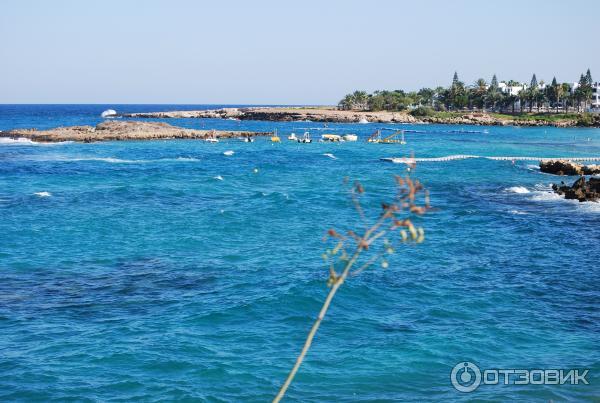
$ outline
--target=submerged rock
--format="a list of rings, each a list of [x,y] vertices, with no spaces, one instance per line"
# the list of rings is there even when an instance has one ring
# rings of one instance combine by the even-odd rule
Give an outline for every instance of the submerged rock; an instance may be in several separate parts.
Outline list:
[[[600,165],[586,165],[575,163],[571,161],[563,160],[550,160],[546,161],[540,161],[540,171],[543,172],[558,175],[591,175],[600,174]]]
[[[562,181],[560,185],[553,184],[552,188],[558,195],[564,195],[565,199],[575,199],[581,202],[590,201],[600,201],[600,178],[590,178],[586,182],[586,178],[583,176],[575,181],[572,186],[565,185]]]

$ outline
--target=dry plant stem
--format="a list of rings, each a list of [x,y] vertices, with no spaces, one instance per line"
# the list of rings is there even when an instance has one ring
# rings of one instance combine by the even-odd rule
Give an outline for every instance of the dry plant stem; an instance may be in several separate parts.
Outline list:
[[[310,330],[300,354],[297,358],[295,364],[289,374],[273,401],[275,403],[279,403],[284,396],[288,388],[295,376],[311,346],[314,337],[318,329],[328,310],[332,300],[339,288],[343,283],[351,268],[358,258],[362,249],[359,245],[352,258],[348,262],[342,273],[335,283],[332,286],[320,311],[318,316]]]
[[[281,401],[295,376],[311,346],[314,337],[318,329],[328,310],[332,300],[336,293],[347,277],[352,267],[360,255],[363,249],[363,245],[368,245],[371,240],[369,238],[374,230],[379,228],[386,217],[384,213],[374,226],[367,230],[358,243],[357,248],[352,257],[345,266],[343,271],[332,286],[320,311],[318,316],[313,325],[306,339],[303,347],[293,367],[281,388],[276,396],[273,400],[274,403],[277,403]]]

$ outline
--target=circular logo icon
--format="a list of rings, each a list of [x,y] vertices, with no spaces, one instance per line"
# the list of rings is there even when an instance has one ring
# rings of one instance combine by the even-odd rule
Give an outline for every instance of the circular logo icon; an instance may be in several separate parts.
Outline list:
[[[451,382],[454,388],[460,392],[468,393],[473,391],[478,388],[481,382],[481,372],[478,366],[471,362],[460,362],[453,367],[451,374]]]

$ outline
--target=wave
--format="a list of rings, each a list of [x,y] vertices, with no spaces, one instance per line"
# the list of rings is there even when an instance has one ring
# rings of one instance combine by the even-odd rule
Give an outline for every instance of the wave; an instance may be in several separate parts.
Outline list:
[[[324,153],[323,156],[330,157],[328,158],[334,159],[338,159],[337,157],[330,153]]]
[[[118,164],[141,164],[148,163],[171,162],[196,162],[201,160],[191,157],[166,158],[158,159],[151,159],[147,160],[141,159],[140,160],[124,159],[112,157],[74,157],[55,156],[51,157],[34,158],[39,161],[73,162],[102,162]]]
[[[565,200],[564,198],[557,194],[552,191],[536,191],[531,197],[530,199],[534,201],[556,201]]]
[[[221,175],[218,175],[213,178],[213,179],[221,181],[225,180],[224,179]]]
[[[511,214],[518,215],[527,215],[531,213],[529,213],[524,211],[518,210],[511,210],[507,211]]]
[[[522,186],[514,186],[506,189],[505,189],[507,192],[521,194],[526,194],[531,192],[526,188]]]
[[[530,198],[531,202],[532,201],[547,203],[553,202],[568,205],[570,205],[575,208],[576,211],[588,213],[594,213],[596,214],[600,213],[600,202],[586,201],[588,202],[580,202],[577,200],[570,200],[563,197],[551,191],[535,191]]]
[[[43,192],[36,192],[33,194],[39,197],[51,197],[52,195],[51,193],[46,191],[41,191]]]
[[[228,156],[230,156],[234,155],[235,152],[231,150],[230,150],[223,152],[223,155]]]
[[[31,146],[52,146],[56,145],[69,144],[73,141],[53,142],[36,142],[26,138],[14,138],[0,137],[0,145],[8,145]]]

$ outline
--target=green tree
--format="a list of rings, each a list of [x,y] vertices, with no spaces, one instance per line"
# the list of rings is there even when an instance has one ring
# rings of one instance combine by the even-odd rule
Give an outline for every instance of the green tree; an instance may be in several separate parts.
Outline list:
[[[470,101],[470,103],[480,109],[485,109],[485,104],[488,87],[486,82],[482,77],[474,82],[474,86],[470,94],[472,98]]]
[[[593,81],[590,70],[588,67],[585,77],[585,80],[587,84],[587,85],[592,86],[593,82]]]

